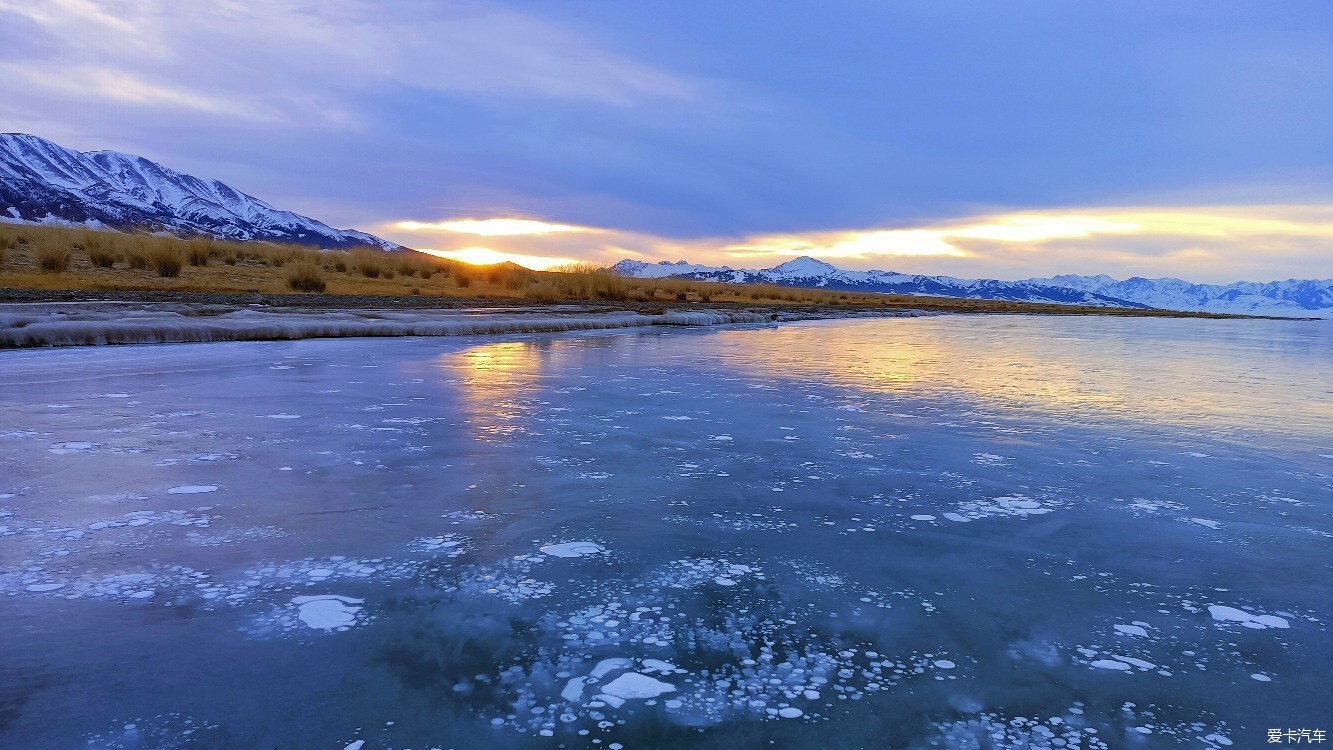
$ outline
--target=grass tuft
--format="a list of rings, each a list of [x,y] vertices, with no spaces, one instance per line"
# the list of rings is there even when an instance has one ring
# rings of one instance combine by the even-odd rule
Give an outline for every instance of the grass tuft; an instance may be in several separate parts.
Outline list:
[[[210,258],[216,252],[213,240],[201,238],[191,239],[187,244],[188,248],[186,254],[188,262],[191,266],[199,267],[206,266]]]
[[[107,240],[105,233],[89,231],[83,233],[79,244],[86,250],[91,264],[96,267],[105,268],[112,268],[120,256]]]
[[[37,254],[37,264],[40,270],[45,273],[59,273],[67,271],[72,261],[72,252],[69,245],[57,242],[45,242],[38,247]]]
[[[323,293],[326,288],[326,283],[317,265],[307,260],[300,260],[290,264],[288,268],[287,277],[288,286],[295,291],[311,293]]]
[[[164,238],[154,238],[157,240],[149,247],[147,255],[149,266],[160,276],[164,278],[173,278],[178,277],[185,263],[186,253],[178,243],[174,243]]]

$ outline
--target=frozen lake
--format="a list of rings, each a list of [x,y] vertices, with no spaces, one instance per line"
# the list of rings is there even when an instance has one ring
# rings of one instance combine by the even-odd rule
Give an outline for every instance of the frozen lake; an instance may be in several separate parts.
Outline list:
[[[947,316],[692,330],[655,329],[439,339],[351,339],[0,351],[0,746],[20,748],[259,748],[357,750],[452,748],[993,748],[1258,747],[1272,728],[1333,729],[1333,324],[1153,319]]]

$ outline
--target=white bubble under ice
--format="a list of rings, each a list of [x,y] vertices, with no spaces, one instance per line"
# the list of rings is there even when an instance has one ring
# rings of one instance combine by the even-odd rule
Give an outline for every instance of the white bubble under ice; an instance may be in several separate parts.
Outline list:
[[[364,600],[355,598],[335,595],[295,596],[291,602],[297,606],[299,619],[310,628],[328,630],[347,628],[355,624]]]
[[[538,549],[546,555],[564,558],[574,558],[601,554],[604,550],[598,545],[591,542],[569,542],[542,546]]]

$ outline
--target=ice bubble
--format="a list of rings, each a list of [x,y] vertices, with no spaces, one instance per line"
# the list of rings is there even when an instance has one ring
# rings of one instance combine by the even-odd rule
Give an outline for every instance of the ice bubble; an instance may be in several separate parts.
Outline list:
[[[631,668],[632,662],[630,659],[617,657],[600,660],[591,671],[589,677],[593,679],[598,679],[612,671]]]
[[[1270,682],[1272,678],[1264,674],[1260,673],[1255,673],[1250,675],[1251,678],[1257,681],[1266,682]]]
[[[275,419],[299,419],[301,415],[282,413],[274,414],[265,415],[266,418]]]
[[[299,619],[308,626],[315,629],[331,630],[348,627],[356,623],[356,616],[362,607],[350,605],[360,605],[365,600],[335,595],[295,596],[292,601],[299,609]]]
[[[1119,634],[1138,636],[1146,636],[1147,632],[1145,628],[1135,625],[1129,625],[1117,624],[1113,627]]]
[[[947,660],[936,660],[934,663],[935,666],[941,669],[951,669],[955,668],[956,664],[954,662]]]
[[[1120,661],[1104,659],[1091,662],[1090,666],[1097,668],[1113,670],[1126,671],[1131,669],[1130,665]]]
[[[1245,627],[1256,629],[1263,629],[1272,628],[1285,629],[1289,628],[1288,620],[1272,615],[1255,615],[1233,607],[1218,605],[1210,605],[1208,609],[1214,621],[1232,621],[1241,623]]]
[[[585,677],[573,677],[567,684],[560,694],[563,699],[570,702],[578,702],[582,698],[584,686],[586,679]]]
[[[927,514],[919,514],[917,515],[912,515],[911,518],[912,520],[921,521],[932,521],[936,520],[936,516]]]
[[[786,707],[778,710],[778,715],[784,718],[791,719],[803,717],[803,711],[794,707]]]
[[[72,441],[68,442],[55,443],[49,448],[49,452],[60,455],[90,451],[95,447],[95,443],[83,441]]]
[[[197,494],[215,492],[219,486],[211,485],[187,485],[170,488],[168,491],[169,494]]]
[[[65,584],[61,583],[48,583],[44,584],[36,584],[27,586],[26,590],[30,592],[47,592],[57,590],[64,587]]]
[[[538,549],[546,555],[565,558],[574,558],[599,554],[605,551],[598,545],[591,542],[569,542],[543,546]]]
[[[676,691],[675,686],[645,675],[633,672],[628,672],[618,677],[600,690],[604,694],[625,700],[654,698],[662,694]]]

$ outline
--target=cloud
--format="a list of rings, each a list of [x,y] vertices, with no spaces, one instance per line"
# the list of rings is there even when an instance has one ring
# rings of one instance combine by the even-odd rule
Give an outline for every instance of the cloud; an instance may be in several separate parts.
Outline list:
[[[783,235],[763,236],[727,246],[722,250],[728,255],[739,258],[750,257],[803,255],[813,257],[849,260],[896,256],[944,256],[967,257],[967,252],[950,244],[938,233],[926,230],[905,229],[899,230],[853,231],[799,235]]]
[[[1309,277],[1333,277],[1333,204],[1280,206],[1126,207],[979,215],[928,226],[729,237],[673,238],[620,230],[583,228],[583,232],[498,235],[487,241],[490,251],[554,259],[548,266],[578,260],[608,265],[626,257],[652,262],[684,260],[717,266],[768,267],[802,255],[814,256],[848,269],[1014,279],[1062,274],[1171,275],[1205,283],[1289,277],[1291,268],[1301,268]],[[468,220],[425,225],[411,236],[393,233],[394,223],[381,229],[385,234],[408,245],[427,236],[447,251],[453,234],[443,226]]]
[[[49,92],[61,92],[83,99],[90,96],[131,104],[195,110],[209,114],[271,122],[280,120],[278,113],[255,102],[217,98],[186,90],[152,82],[125,71],[101,67],[83,65],[54,69],[37,69],[12,63],[0,63],[0,75],[25,78],[30,82],[43,87]]]
[[[557,224],[531,219],[516,219],[494,218],[492,219],[467,219],[428,223],[413,221],[398,222],[395,226],[406,231],[443,231],[484,236],[507,236],[543,234],[562,232],[585,232],[598,231],[589,228],[563,224]]]
[[[0,0],[0,10],[24,17],[45,25],[57,27],[69,27],[84,23],[119,32],[133,33],[135,29],[132,24],[115,14],[106,12],[99,4],[90,0],[46,0],[41,3],[34,3],[23,0]]]
[[[364,128],[366,103],[386,94],[447,95],[488,102],[559,100],[615,107],[694,96],[692,83],[609,50],[563,26],[487,4],[408,2],[384,4],[353,0],[327,0],[315,6],[301,0],[272,0],[262,3],[183,0],[50,0],[40,3],[0,0],[1,62],[11,77],[37,84],[6,93],[7,107],[41,111],[57,122],[79,115],[90,94],[124,108],[145,106],[306,127]]]

